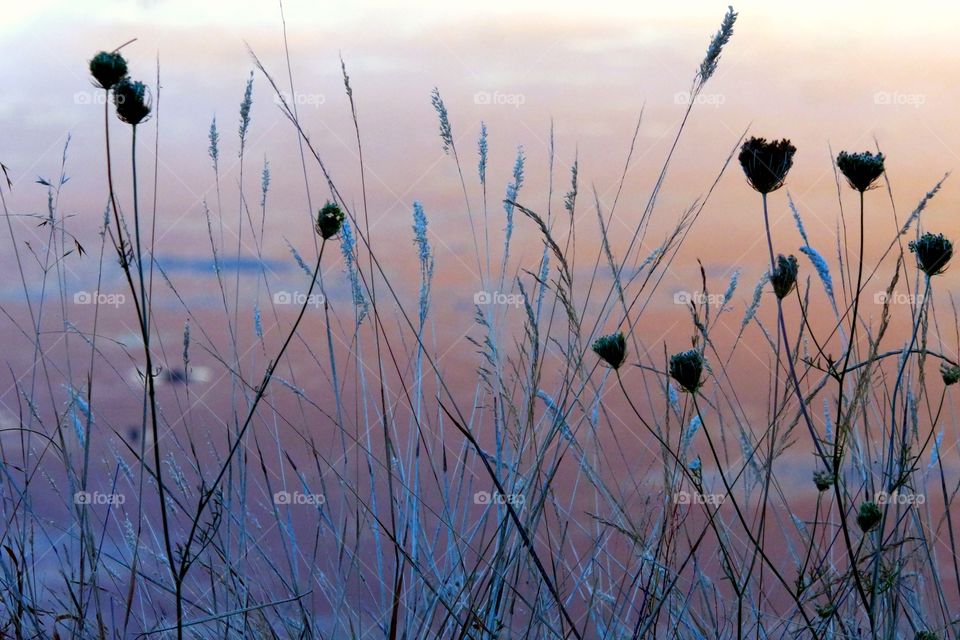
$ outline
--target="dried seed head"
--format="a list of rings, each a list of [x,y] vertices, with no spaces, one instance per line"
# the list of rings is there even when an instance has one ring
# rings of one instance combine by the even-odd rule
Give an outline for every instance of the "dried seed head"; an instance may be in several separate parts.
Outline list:
[[[861,504],[856,520],[859,527],[864,533],[868,532],[875,528],[880,522],[882,516],[881,511],[877,504],[872,501],[868,501]]]
[[[114,94],[114,102],[119,119],[124,122],[135,126],[146,120],[151,111],[151,103],[148,89],[144,83],[125,77],[116,83],[113,88]]]
[[[99,87],[108,90],[127,75],[127,64],[123,56],[118,53],[110,53],[105,51],[101,51],[92,58],[89,63],[89,70]]]
[[[625,360],[626,354],[626,343],[625,338],[622,332],[603,336],[597,339],[592,346],[592,350],[605,362],[612,368],[617,371]]]
[[[669,363],[669,372],[671,377],[687,392],[694,393],[701,387],[701,378],[704,366],[704,361],[701,353],[695,349],[691,349],[671,356]]]
[[[327,202],[323,208],[319,211],[316,224],[316,231],[325,240],[335,236],[340,230],[345,219],[345,215],[338,205],[332,202]]]
[[[943,381],[946,386],[950,386],[960,381],[960,366],[942,363],[940,369]]]
[[[910,251],[916,255],[918,266],[923,272],[929,276],[939,275],[945,271],[952,256],[953,250],[952,242],[940,234],[935,235],[927,232],[918,239],[909,243]]]
[[[834,475],[830,472],[821,470],[814,472],[813,477],[814,483],[818,490],[821,492],[825,491],[831,487],[835,480]]]
[[[783,186],[786,177],[793,164],[793,159],[796,149],[788,139],[776,140],[768,142],[763,138],[751,137],[742,146],[738,158],[749,183],[759,193],[765,194],[775,191]]]
[[[782,300],[792,291],[796,283],[798,272],[798,264],[795,256],[791,255],[789,257],[779,254],[777,258],[777,265],[770,275],[770,279],[777,297]]]
[[[870,152],[852,153],[841,151],[837,158],[837,166],[843,174],[851,187],[862,193],[873,187],[875,182],[884,173],[884,155],[880,153],[874,154]]]

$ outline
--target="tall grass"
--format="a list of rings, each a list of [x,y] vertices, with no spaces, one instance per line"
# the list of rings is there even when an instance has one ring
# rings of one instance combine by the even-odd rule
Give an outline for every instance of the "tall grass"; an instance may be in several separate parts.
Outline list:
[[[190,285],[165,269],[154,253],[164,213],[140,200],[150,175],[137,160],[146,126],[160,134],[159,94],[128,78],[120,50],[97,54],[90,67],[105,96],[103,194],[99,246],[83,247],[66,212],[67,148],[57,178],[48,180],[45,213],[17,213],[7,181],[0,194],[22,305],[2,308],[10,348],[31,352],[34,365],[25,373],[10,369],[16,422],[0,429],[2,530],[0,634],[15,638],[506,638],[959,637],[960,569],[953,515],[958,487],[949,387],[959,381],[957,312],[940,285],[953,245],[925,230],[924,211],[945,183],[940,179],[901,222],[878,150],[837,156],[838,234],[833,249],[812,247],[798,206],[783,193],[796,149],[787,141],[734,138],[709,184],[683,187],[691,203],[670,221],[659,203],[688,121],[732,38],[737,15],[730,8],[694,73],[686,109],[628,237],[611,233],[643,118],[628,145],[616,195],[607,210],[594,188],[585,199],[579,158],[560,176],[552,126],[546,158],[519,149],[512,167],[490,167],[485,123],[472,160],[438,88],[429,97],[459,190],[476,273],[473,382],[445,368],[435,277],[441,267],[430,202],[410,203],[409,259],[419,279],[410,297],[396,270],[397,240],[376,235],[368,191],[361,93],[340,61],[356,147],[356,171],[360,192],[345,193],[298,115],[292,68],[270,70],[253,54],[256,71],[244,86],[235,138],[210,123],[209,152],[216,199],[203,206],[212,271],[206,311],[191,306]],[[736,156],[759,197],[755,231],[765,236],[770,264],[751,294],[739,295],[740,272],[718,285],[701,268],[700,296],[674,311],[689,321],[690,343],[667,344],[647,327],[667,275],[722,179]],[[246,155],[254,104],[265,87],[297,137],[305,200],[301,234],[286,241],[302,297],[279,289],[265,254],[273,212],[269,161],[251,187]],[[865,220],[893,213],[896,233],[879,257],[866,254]],[[798,240],[775,236],[770,215],[791,212],[808,261],[776,252]],[[135,344],[117,345],[101,331],[104,312],[126,315],[140,336]],[[117,276],[127,289],[115,310],[98,294],[79,310],[74,295]],[[524,173],[536,161],[548,167],[547,193],[531,194]],[[221,191],[222,162],[237,148],[237,192]],[[118,423],[118,397],[132,399],[140,412],[133,431]],[[223,403],[209,409],[200,367],[212,367]],[[256,251],[255,283],[242,282],[238,267],[246,246]],[[858,233],[848,234],[842,205],[858,196]],[[511,249],[519,236],[543,243],[533,260]],[[95,281],[75,283],[70,270],[96,261]],[[44,243],[23,243],[24,223],[41,225]],[[917,294],[912,305],[893,304],[901,281]],[[744,398],[765,382],[762,416]],[[730,345],[716,334],[728,319],[740,332]],[[747,341],[756,360],[746,375],[738,363]],[[130,162],[130,184],[120,185],[114,167]],[[174,305],[184,325],[168,326],[164,306]],[[879,319],[863,312],[878,289]],[[493,291],[514,303],[489,305]],[[504,177],[502,201],[490,181]],[[806,464],[801,484],[791,469]],[[901,345],[896,323],[909,328]]]

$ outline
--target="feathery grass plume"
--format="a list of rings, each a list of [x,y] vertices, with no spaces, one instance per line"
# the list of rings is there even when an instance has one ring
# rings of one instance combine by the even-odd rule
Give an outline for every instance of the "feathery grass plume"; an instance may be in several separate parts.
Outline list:
[[[151,102],[149,92],[144,83],[125,77],[115,84],[113,90],[115,108],[119,119],[128,124],[135,126],[146,120],[151,111]]]
[[[702,425],[702,421],[699,415],[695,415],[691,420],[684,434],[682,444],[682,451],[685,452],[689,449],[694,437],[701,427]]]
[[[572,216],[574,211],[576,198],[578,191],[578,160],[575,158],[574,162],[571,167],[571,189],[564,195],[564,207],[568,214]]]
[[[268,161],[265,156],[261,177],[261,203],[260,201],[261,208],[265,208],[266,204],[266,199],[271,180],[271,175]]]
[[[251,71],[245,87],[244,96],[240,106],[240,125],[238,130],[240,142],[240,147],[238,155],[242,157],[245,147],[246,138],[250,123],[250,112],[252,104],[252,92],[254,75]]]
[[[215,172],[218,172],[219,166],[219,135],[216,123],[216,117],[214,116],[211,122],[208,135],[209,144],[208,149],[208,154],[211,159],[213,168]]]
[[[603,336],[594,341],[592,345],[592,350],[614,370],[618,370],[625,360],[626,356],[626,343],[625,338],[622,332]]]
[[[940,370],[943,381],[946,386],[950,386],[960,381],[960,366],[945,363],[941,363]]]
[[[835,480],[833,474],[827,471],[819,470],[821,471],[815,471],[813,475],[813,480],[815,485],[819,492],[824,492],[832,486]]]
[[[667,395],[668,401],[670,405],[673,409],[679,413],[680,409],[679,400],[679,395],[675,387],[672,383],[668,382],[667,387]]]
[[[191,339],[191,333],[189,320],[184,323],[183,344],[183,351],[182,356],[185,367],[189,362],[189,350]]]
[[[686,392],[695,393],[702,385],[701,378],[704,366],[703,355],[696,349],[691,349],[671,356],[669,362],[669,374]]]
[[[755,316],[760,304],[763,290],[769,279],[769,272],[764,272],[755,287],[751,302],[746,311],[743,319],[741,323],[740,331],[741,335],[744,329]]]
[[[701,86],[708,81],[716,71],[723,48],[729,41],[733,34],[733,28],[738,15],[734,10],[732,6],[728,6],[728,12],[726,13],[719,29],[712,38],[698,72],[698,81]]]
[[[345,219],[345,215],[338,205],[334,202],[328,201],[318,213],[315,229],[322,238],[326,240],[336,235],[340,230]]]
[[[879,524],[882,517],[881,510],[875,502],[868,501],[861,504],[856,519],[857,524],[862,531],[866,533],[874,529]]]
[[[255,332],[258,338],[263,338],[263,330],[261,309],[258,302],[254,305],[253,316]]]
[[[436,86],[431,93],[431,102],[438,115],[439,121],[440,135],[442,142],[442,147],[445,153],[449,153],[453,146],[452,129],[449,120],[448,113]]]
[[[770,281],[773,286],[777,298],[782,300],[795,288],[798,272],[798,267],[796,258],[792,255],[786,256],[780,253],[777,257],[777,265],[770,275]]]
[[[414,223],[413,227],[414,235],[414,242],[417,247],[421,273],[421,284],[419,294],[419,316],[421,324],[425,321],[429,304],[430,288],[433,272],[434,263],[427,235],[427,219],[421,203],[416,200],[413,204],[413,211]]]
[[[791,195],[788,190],[787,196],[788,198],[788,205],[791,210],[797,228],[804,242],[804,246],[809,246],[809,240],[803,223],[799,211],[794,202]]]
[[[518,145],[517,154],[513,170],[513,181],[507,186],[504,205],[507,221],[505,231],[505,247],[509,247],[513,229],[513,216],[515,208],[514,203],[523,184],[525,159],[523,147]]]
[[[862,193],[874,186],[876,181],[884,172],[884,155],[880,153],[874,154],[868,151],[860,153],[851,153],[842,150],[838,155],[836,160],[837,166],[852,188]]]
[[[930,277],[941,274],[945,271],[952,256],[953,250],[952,242],[944,237],[943,234],[933,234],[927,231],[918,240],[910,241],[909,245],[910,251],[916,255],[918,267]]]
[[[487,128],[485,122],[481,122],[480,135],[478,139],[478,173],[481,184],[485,184],[486,178],[486,172],[488,156],[488,139]]]
[[[101,51],[92,58],[89,63],[89,70],[98,85],[105,90],[109,90],[117,83],[127,75],[127,64],[122,55],[116,52],[111,52]]]
[[[721,311],[730,302],[734,294],[739,283],[740,270],[736,269],[732,275],[727,289],[723,297],[723,300],[721,306]]]
[[[344,220],[341,230],[341,250],[350,283],[352,296],[352,301],[358,312],[357,322],[361,321],[366,315],[368,311],[368,306],[360,282],[356,264],[355,253],[356,241],[349,220]]]
[[[789,139],[774,140],[769,142],[764,138],[751,137],[742,145],[738,159],[750,185],[761,194],[768,194],[781,188],[792,165],[796,149]]]
[[[293,246],[289,241],[286,241],[289,250],[293,256],[297,264],[301,269],[308,277],[312,277],[313,272],[303,259],[297,250]]]
[[[944,432],[942,428],[938,433],[936,437],[932,448],[929,466],[931,469],[937,465],[940,459],[940,454]]]
[[[830,273],[828,264],[821,254],[811,246],[808,245],[800,248],[801,252],[808,256],[814,266],[817,273],[832,304],[835,306],[835,301],[832,277]]]

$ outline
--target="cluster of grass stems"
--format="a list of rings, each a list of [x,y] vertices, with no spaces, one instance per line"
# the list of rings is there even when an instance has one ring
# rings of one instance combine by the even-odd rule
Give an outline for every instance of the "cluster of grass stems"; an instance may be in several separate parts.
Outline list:
[[[379,256],[389,247],[371,231],[361,129],[345,64],[342,76],[352,115],[358,166],[360,193],[341,193],[319,147],[300,124],[289,62],[284,81],[253,59],[297,138],[308,208],[301,224],[315,234],[291,247],[308,297],[292,317],[273,303],[274,284],[265,266],[256,274],[256,308],[243,309],[240,275],[223,266],[252,246],[260,259],[269,229],[269,166],[262,167],[259,198],[251,203],[245,158],[254,76],[247,83],[240,114],[237,197],[232,213],[220,188],[221,137],[214,120],[209,137],[216,201],[204,207],[219,320],[196,316],[174,279],[152,257],[162,213],[138,196],[150,175],[136,164],[145,122],[160,131],[159,92],[149,121],[117,125],[104,105],[106,208],[95,253],[84,251],[60,202],[67,169],[46,184],[48,209],[35,217],[46,235],[41,251],[18,238],[5,187],[0,193],[25,311],[3,310],[20,349],[33,349],[34,368],[14,377],[18,425],[0,433],[2,525],[0,635],[15,638],[628,638],[959,637],[960,572],[951,510],[958,486],[941,450],[949,386],[926,374],[929,362],[960,378],[934,307],[937,278],[917,270],[904,239],[920,237],[924,211],[943,179],[899,220],[890,190],[846,190],[835,169],[840,222],[835,250],[839,292],[826,261],[810,244],[795,204],[772,188],[757,199],[756,225],[767,237],[771,270],[760,280],[730,349],[720,349],[711,333],[732,310],[738,277],[729,282],[721,305],[691,303],[692,359],[706,364],[691,383],[671,364],[667,346],[645,342],[645,318],[664,295],[660,285],[744,140],[735,140],[716,176],[656,241],[647,236],[661,212],[657,202],[697,97],[714,74],[737,17],[730,9],[694,77],[685,114],[645,202],[631,204],[629,242],[614,241],[607,233],[622,208],[619,189],[606,211],[595,191],[582,189],[575,159],[564,189],[554,192],[554,145],[550,129],[548,193],[538,199],[522,191],[526,157],[519,155],[504,199],[487,190],[487,127],[482,127],[475,175],[438,90],[432,96],[442,143],[459,178],[478,280],[465,286],[520,295],[519,311],[495,305],[476,306],[476,384],[454,388],[440,362],[432,292],[434,256],[424,207],[414,205],[412,240],[421,278],[415,302],[407,300]],[[140,376],[132,383],[107,356],[98,305],[88,327],[70,321],[70,261],[98,261],[96,287],[120,269],[141,343],[122,350]],[[774,327],[763,308],[779,273],[775,248],[793,242],[771,234],[770,211],[792,209],[814,273],[777,298]],[[876,325],[861,311],[866,289],[892,292],[899,281],[922,297],[898,312],[909,313],[909,341],[889,348],[884,341],[894,310],[886,301]],[[218,391],[229,394],[231,412],[205,433],[191,409],[203,399],[188,375],[198,354],[218,367]],[[765,416],[749,415],[728,366],[746,334],[763,364],[748,380],[769,380]],[[141,439],[118,427],[93,373],[116,372],[109,383],[139,397]],[[165,344],[155,323],[157,299],[172,301],[187,319],[181,345]],[[892,209],[894,236],[881,256],[864,256],[864,218],[878,219]],[[543,241],[538,263],[515,265],[509,250],[515,225]],[[324,278],[346,277],[352,295],[313,306],[309,294],[326,291]],[[326,236],[315,216],[323,201],[346,215],[339,235]],[[788,453],[809,466],[801,486],[779,474]],[[924,504],[874,503],[878,491],[926,496]],[[122,503],[86,504],[74,496],[95,491],[128,497]],[[323,497],[309,505],[277,503],[277,491]],[[158,392],[160,374],[181,367],[184,383]],[[490,244],[500,208],[507,216],[502,249]],[[858,223],[849,233],[844,208],[857,195]],[[627,151],[620,188],[631,166],[642,114]],[[115,166],[130,162],[130,184],[116,185]],[[585,224],[599,229],[597,244],[576,238]],[[637,463],[638,437],[649,460]],[[307,177],[319,168],[322,188]]]

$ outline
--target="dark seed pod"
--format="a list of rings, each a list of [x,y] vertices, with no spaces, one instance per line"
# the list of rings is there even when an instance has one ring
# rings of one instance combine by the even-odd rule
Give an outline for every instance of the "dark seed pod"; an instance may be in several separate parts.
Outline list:
[[[814,484],[820,492],[828,490],[833,484],[835,480],[833,474],[827,471],[816,471],[813,475]]]
[[[335,236],[340,230],[345,217],[343,212],[338,205],[332,202],[327,202],[318,214],[316,225],[316,231],[325,240]]]
[[[776,295],[778,299],[783,299],[792,291],[796,283],[798,272],[798,264],[795,256],[791,255],[787,257],[780,253],[777,258],[777,265],[770,275],[770,280],[772,284]]]
[[[593,343],[592,350],[605,362],[613,369],[617,370],[625,360],[626,356],[626,343],[625,338],[622,332],[603,336],[599,338]]]
[[[944,384],[948,386],[952,385],[960,381],[960,366],[942,363],[940,367],[940,370]]]
[[[752,137],[742,145],[738,158],[748,181],[753,188],[760,193],[765,194],[775,191],[782,187],[787,175],[793,164],[793,159],[796,149],[788,139],[767,142],[764,138]]]
[[[702,354],[697,349],[691,349],[671,356],[669,363],[669,372],[671,377],[687,392],[694,393],[701,387],[701,378],[704,366]]]
[[[105,51],[101,51],[90,60],[89,65],[90,72],[98,85],[102,88],[108,90],[126,76],[127,72],[127,64],[123,56],[118,53],[110,53]]]
[[[875,182],[884,173],[884,157],[882,153],[874,154],[870,152],[852,153],[841,151],[837,158],[837,166],[852,188],[862,193],[873,187]]]
[[[859,527],[864,533],[871,531],[879,524],[882,516],[880,509],[874,501],[869,501],[861,504],[856,520]]]
[[[953,243],[941,234],[934,235],[928,232],[923,234],[920,238],[909,243],[910,251],[916,255],[918,266],[923,272],[929,276],[939,275],[945,271],[953,253]]]
[[[138,81],[133,81],[129,78],[123,78],[114,85],[114,102],[119,119],[124,122],[135,126],[146,120],[151,111],[151,102],[146,85]]]

